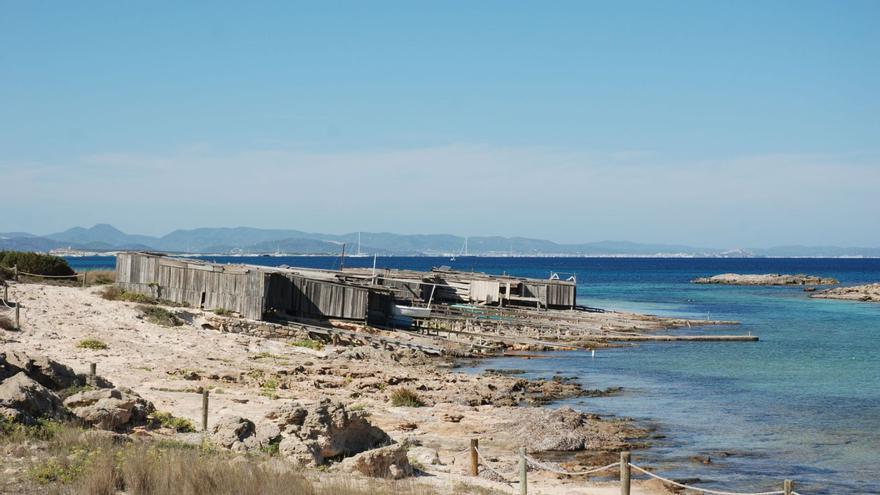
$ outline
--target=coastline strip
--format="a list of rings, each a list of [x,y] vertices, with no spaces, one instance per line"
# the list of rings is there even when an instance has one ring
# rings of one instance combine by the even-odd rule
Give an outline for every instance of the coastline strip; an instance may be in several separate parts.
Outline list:
[[[643,341],[709,341],[732,342],[750,342],[759,341],[759,337],[755,335],[628,335],[622,336],[591,336],[591,339],[599,341],[616,342]]]

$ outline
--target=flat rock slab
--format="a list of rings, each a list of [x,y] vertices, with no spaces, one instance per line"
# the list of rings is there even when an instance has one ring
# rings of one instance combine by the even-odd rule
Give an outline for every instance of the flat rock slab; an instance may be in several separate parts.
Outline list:
[[[869,284],[856,286],[835,288],[817,292],[810,296],[814,298],[829,299],[849,300],[869,302],[880,302],[880,283]]]
[[[800,274],[793,275],[787,274],[744,274],[726,273],[713,276],[694,279],[691,283],[703,284],[741,285],[762,286],[816,285],[835,285],[840,282],[834,278]]]

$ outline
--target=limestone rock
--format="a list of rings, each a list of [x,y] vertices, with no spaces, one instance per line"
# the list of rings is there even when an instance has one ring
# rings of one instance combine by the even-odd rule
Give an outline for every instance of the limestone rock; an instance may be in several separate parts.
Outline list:
[[[306,407],[294,402],[288,402],[266,416],[277,423],[284,437],[279,446],[280,453],[298,464],[315,466],[324,464],[329,459],[356,454],[390,442],[390,437],[381,429],[372,425],[359,413],[347,410],[344,405],[324,399],[315,405]]]
[[[437,450],[428,447],[420,446],[413,446],[407,452],[407,457],[411,465],[429,466],[434,465],[440,465],[441,463]]]
[[[212,438],[214,442],[223,447],[231,449],[235,451],[245,451],[253,449],[259,446],[256,435],[256,428],[253,422],[246,418],[235,416],[227,416],[220,419],[214,426],[212,430]]]
[[[29,377],[23,371],[4,380],[0,385],[0,414],[13,421],[29,424],[33,423],[37,418],[46,417],[57,419],[64,419],[66,415],[61,399],[53,392]]]
[[[386,479],[399,479],[413,475],[412,467],[407,457],[407,444],[396,444],[366,451],[344,460],[341,464],[341,470],[348,472],[357,472],[367,476]]]
[[[839,283],[837,279],[809,275],[799,274],[794,275],[786,274],[746,274],[727,273],[708,277],[699,278],[692,280],[693,283],[702,284],[745,285],[771,286],[786,285],[835,285]]]
[[[23,372],[48,389],[56,391],[75,386],[81,386],[86,384],[87,378],[85,374],[77,374],[70,367],[41,355],[32,355],[19,351],[10,351],[0,354],[0,381],[17,373]],[[98,375],[96,385],[101,388],[112,388],[113,384]]]
[[[83,385],[84,381],[69,367],[43,356],[32,356],[19,351],[10,351],[0,355],[0,363],[12,374],[23,371],[28,376],[50,390],[58,390],[77,385]]]
[[[64,405],[85,424],[95,426],[101,429],[113,431],[146,423],[149,415],[155,410],[152,403],[142,398],[132,390],[120,387],[121,388],[91,390],[78,393],[69,397],[64,401]]]
[[[555,410],[539,409],[530,410],[528,415],[524,415],[517,423],[511,424],[509,428],[515,437],[523,439],[523,445],[530,451],[536,452],[545,451],[577,451],[593,448],[599,445],[606,445],[616,437],[612,432],[602,429],[612,425],[605,425],[586,414],[576,411],[569,407],[562,407]]]

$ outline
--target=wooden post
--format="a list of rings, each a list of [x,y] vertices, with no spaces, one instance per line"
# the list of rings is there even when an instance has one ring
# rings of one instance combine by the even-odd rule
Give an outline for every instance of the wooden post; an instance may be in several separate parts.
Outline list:
[[[82,286],[84,289],[87,285],[87,272],[83,271],[82,274],[83,275]]]
[[[8,296],[8,286],[4,284],[4,299],[2,300],[8,304],[9,299]]]
[[[526,450],[524,446],[519,449],[520,462],[519,467],[520,473],[520,495],[527,495],[528,491],[527,480],[527,469]]]
[[[784,495],[791,495],[794,489],[792,480],[784,480],[784,485],[783,487]]]
[[[21,306],[20,302],[16,302],[15,307],[15,328],[18,332],[19,331],[21,330],[20,323],[20,306]]]
[[[88,384],[94,387],[98,386],[97,385],[96,380],[96,363],[90,363],[89,379]]]
[[[17,282],[18,280],[18,269],[17,264],[14,264],[13,269],[13,280]]]
[[[203,388],[202,395],[202,431],[207,431],[208,427],[208,412],[209,396],[209,392],[207,388]]]
[[[471,476],[478,476],[478,467],[479,463],[477,451],[478,445],[478,439],[472,438],[470,441],[470,447],[471,467],[470,472]]]
[[[631,456],[631,452],[621,452],[620,461],[620,469],[621,495],[630,495],[631,475],[630,466]]]

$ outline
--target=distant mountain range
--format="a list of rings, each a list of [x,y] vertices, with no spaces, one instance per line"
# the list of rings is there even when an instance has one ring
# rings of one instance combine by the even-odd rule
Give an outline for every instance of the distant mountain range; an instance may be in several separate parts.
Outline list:
[[[0,249],[37,251],[68,250],[91,252],[106,252],[124,250],[137,250],[200,254],[339,254],[344,243],[348,254],[357,250],[358,233],[336,234],[310,233],[296,230],[262,229],[244,227],[177,230],[160,237],[124,233],[111,225],[99,224],[89,228],[75,227],[65,231],[43,236],[20,232],[0,233]],[[363,254],[426,256],[472,255],[479,256],[634,256],[729,257],[880,257],[880,248],[782,246],[769,248],[729,249],[705,248],[681,245],[649,244],[613,241],[573,244],[563,244],[545,240],[516,237],[465,237],[442,234],[413,235],[363,232],[359,234]]]

